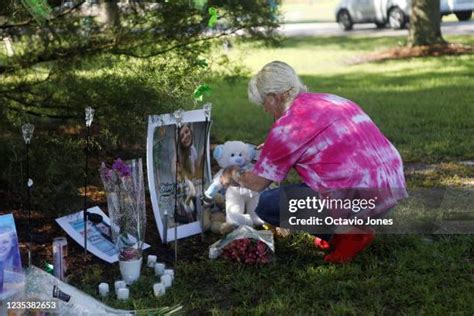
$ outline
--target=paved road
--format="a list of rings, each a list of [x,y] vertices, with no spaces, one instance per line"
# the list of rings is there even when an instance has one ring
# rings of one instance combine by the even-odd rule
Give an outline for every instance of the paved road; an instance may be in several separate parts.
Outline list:
[[[389,28],[383,29],[376,29],[375,24],[355,24],[353,31],[342,31],[339,27],[337,23],[329,22],[323,23],[309,23],[287,24],[282,25],[279,30],[283,35],[290,36],[351,36],[360,35],[377,37],[380,36],[404,36],[408,35],[408,30],[393,30]],[[464,34],[473,36],[473,44],[474,42],[474,20],[463,22],[442,22],[442,33],[445,35]]]

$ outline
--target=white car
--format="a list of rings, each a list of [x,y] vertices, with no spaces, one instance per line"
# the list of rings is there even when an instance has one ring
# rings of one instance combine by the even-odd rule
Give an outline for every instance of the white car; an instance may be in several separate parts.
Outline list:
[[[466,21],[471,19],[474,9],[474,0],[441,0],[440,10],[442,15],[447,15],[453,13],[455,14],[459,21]]]
[[[392,29],[401,29],[405,27],[408,22],[411,11],[411,0],[341,0],[336,9],[336,20],[343,30],[351,30],[354,23],[375,23],[378,28],[383,28],[388,23]],[[441,15],[446,15],[454,13],[460,21],[470,20],[474,7],[474,0],[440,0],[440,9]]]

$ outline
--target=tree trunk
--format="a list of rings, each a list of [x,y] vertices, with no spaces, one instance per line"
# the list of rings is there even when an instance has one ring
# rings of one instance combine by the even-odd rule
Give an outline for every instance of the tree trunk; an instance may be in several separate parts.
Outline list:
[[[441,32],[441,23],[440,0],[412,0],[412,11],[410,20],[409,41],[410,46],[428,46],[446,43],[442,37]]]

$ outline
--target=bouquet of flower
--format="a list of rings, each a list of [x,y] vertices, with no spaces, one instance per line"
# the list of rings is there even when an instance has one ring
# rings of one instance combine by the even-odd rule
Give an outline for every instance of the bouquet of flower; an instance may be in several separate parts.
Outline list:
[[[229,260],[241,263],[252,265],[264,264],[269,263],[272,259],[273,252],[269,248],[263,241],[246,238],[238,239],[233,241],[224,248],[222,254],[223,257]]]
[[[224,239],[218,241],[209,247],[209,258],[214,259],[220,256],[232,261],[252,265],[266,264],[272,261],[274,253],[274,248],[273,233],[270,231],[258,231],[246,225],[239,227],[235,230],[227,235]]]
[[[117,159],[110,168],[102,163],[100,170],[100,175],[106,191],[109,214],[111,222],[112,238],[119,252],[119,260],[126,261],[140,259],[144,240],[144,235],[146,222],[145,199],[142,165],[141,159],[124,162],[120,159]]]

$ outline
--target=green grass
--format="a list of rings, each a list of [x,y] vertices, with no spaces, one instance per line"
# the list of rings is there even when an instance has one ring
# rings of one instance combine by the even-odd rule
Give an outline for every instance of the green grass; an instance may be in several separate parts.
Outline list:
[[[276,241],[276,255],[273,263],[263,267],[245,267],[220,260],[210,261],[207,257],[207,248],[218,236],[208,234],[202,242],[199,236],[180,241],[180,261],[176,269],[176,282],[164,297],[154,298],[151,285],[157,281],[150,269],[145,268],[141,279],[131,287],[131,300],[124,302],[109,298],[103,302],[117,308],[134,309],[148,309],[165,306],[182,305],[186,314],[302,314],[335,315],[418,314],[434,315],[474,313],[474,238],[470,236],[383,235],[378,237],[372,246],[355,259],[350,265],[325,265],[320,254],[314,249],[310,235],[296,234]],[[403,60],[355,65],[348,64],[357,56],[399,45],[405,38],[332,37],[328,38],[294,38],[284,41],[281,47],[272,49],[252,46],[236,47],[229,55],[232,60],[241,60],[253,75],[267,62],[277,59],[285,61],[294,66],[311,91],[335,93],[358,102],[400,151],[405,162],[432,162],[474,159],[474,73],[474,55]],[[229,84],[224,79],[214,78],[206,81],[212,86],[213,120],[212,135],[214,142],[237,139],[258,144],[263,141],[273,120],[261,110],[248,102],[246,88],[248,77]],[[466,177],[473,178],[472,170],[448,164],[441,169],[429,174],[417,173],[408,177],[410,187],[464,186]],[[110,265],[102,263],[89,266],[84,274],[74,273],[71,283],[95,297],[98,283],[105,281],[112,285],[120,274],[118,264]],[[148,233],[155,237],[146,239],[152,246],[150,253],[159,253],[162,261],[172,264],[173,250],[158,244],[155,225],[150,215]],[[472,36],[446,37],[452,41],[472,43]],[[404,212],[423,213],[431,210],[410,205]],[[85,79],[100,75],[96,69],[83,72]]]
[[[295,68],[311,91],[332,93],[346,97],[360,104],[375,122],[400,151],[405,162],[429,162],[474,159],[474,138],[469,136],[474,134],[474,72],[474,55],[420,58],[353,65],[348,63],[356,57],[371,52],[395,46],[402,42],[405,38],[394,38],[334,37],[332,38],[294,38],[286,40],[281,47],[275,49],[247,47],[241,52],[236,50],[231,54],[231,58],[240,59],[250,70],[252,74],[258,71],[264,64],[273,60],[283,60]],[[212,132],[216,140],[240,139],[254,143],[262,142],[272,121],[262,110],[248,102],[246,90],[248,78],[230,84],[218,79],[212,82],[213,92],[211,99],[214,104],[214,123]],[[450,41],[472,43],[472,37],[465,36],[447,37]]]
[[[304,234],[296,234],[276,241],[276,255],[273,263],[263,267],[247,267],[219,260],[211,261],[207,258],[207,247],[219,236],[207,235],[203,243],[198,236],[180,241],[180,261],[176,269],[176,283],[162,298],[153,298],[151,286],[156,279],[148,268],[144,270],[144,275],[132,288],[132,300],[123,303],[109,297],[105,302],[115,307],[146,309],[162,306],[182,305],[186,314],[303,314],[332,315],[424,314],[429,315],[458,314],[474,314],[474,237],[467,235],[380,235],[371,247],[361,254],[350,265],[326,265],[312,244],[311,236]],[[229,55],[233,59],[241,59],[253,74],[265,63],[275,59],[287,61],[295,67],[312,91],[331,92],[353,99],[361,105],[400,150],[405,161],[423,162],[474,159],[474,103],[473,56],[447,57],[415,59],[356,65],[348,65],[347,61],[358,55],[395,46],[402,38],[352,38],[298,38],[285,41],[280,48],[272,49],[247,46],[236,49]],[[273,120],[246,100],[246,78],[230,84],[221,79],[211,80],[214,122],[211,133],[215,142],[222,142],[231,138],[256,143],[262,142]],[[409,184],[413,187],[453,186],[458,187],[465,185],[465,176],[472,180],[473,170],[454,164],[443,164],[440,169],[431,173],[417,173],[409,176]],[[104,280],[111,284],[119,274],[117,265],[94,265],[82,276],[77,276],[72,282],[94,296],[97,284]],[[165,249],[151,240],[146,240],[166,255],[160,258],[172,264],[172,248]],[[418,209],[415,203],[403,212],[416,214],[431,211],[426,205]],[[469,42],[472,38],[466,36],[447,38],[452,41]]]
[[[432,315],[451,314],[472,314],[474,310],[472,295],[474,289],[473,274],[474,270],[472,236],[436,236],[432,238],[422,238],[418,236],[385,235],[378,238],[371,247],[350,264],[337,266],[325,264],[307,235],[299,234],[276,241],[277,254],[274,262],[264,267],[248,267],[219,260],[211,261],[205,258],[205,248],[198,252],[196,248],[189,247],[193,240],[187,240],[180,243],[180,250],[188,259],[182,259],[176,270],[176,281],[172,288],[162,298],[153,298],[151,286],[156,279],[148,268],[144,270],[144,277],[131,287],[132,302],[120,302],[110,297],[105,302],[116,307],[144,309],[163,306],[183,305],[186,314],[212,313],[217,314],[308,314],[329,315],[422,314]],[[82,288],[91,294],[95,292],[96,283],[105,279],[99,277],[107,268],[98,265],[92,267],[87,275],[83,277]],[[119,275],[118,268],[113,266],[113,274]],[[192,259],[188,255],[194,251]]]

